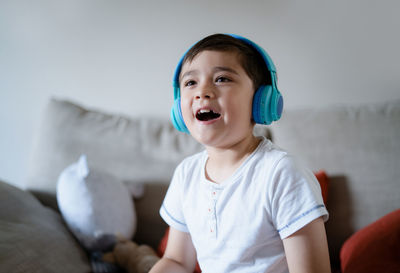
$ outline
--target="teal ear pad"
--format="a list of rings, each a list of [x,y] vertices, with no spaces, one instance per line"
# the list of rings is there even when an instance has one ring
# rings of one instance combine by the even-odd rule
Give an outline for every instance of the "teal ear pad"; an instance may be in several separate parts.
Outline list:
[[[258,51],[263,58],[266,65],[270,73],[271,79],[271,85],[260,86],[257,90],[253,98],[252,111],[253,120],[259,124],[264,124],[268,125],[275,121],[279,120],[281,116],[283,108],[283,99],[276,85],[276,69],[269,55],[260,47],[249,39],[233,34],[227,34],[248,44]],[[173,81],[174,91],[174,103],[171,112],[171,119],[174,126],[178,131],[190,134],[184,122],[182,115],[180,100],[179,77],[185,53],[179,62],[175,70]]]
[[[171,120],[174,126],[177,130],[185,133],[190,134],[184,122],[182,114],[181,109],[180,97],[176,99],[175,98],[173,106],[171,110]]]
[[[263,124],[268,125],[275,121],[280,119],[283,108],[283,99],[278,90],[271,85],[264,85],[259,87],[255,94],[253,98],[252,111],[253,120],[259,124]]]
[[[174,102],[170,113],[171,119],[173,125],[177,130],[185,133],[190,134],[190,133],[186,126],[182,115],[181,106],[180,92],[179,81],[179,76],[181,69],[183,60],[186,53],[185,53],[179,62],[175,70],[173,81],[174,95]]]

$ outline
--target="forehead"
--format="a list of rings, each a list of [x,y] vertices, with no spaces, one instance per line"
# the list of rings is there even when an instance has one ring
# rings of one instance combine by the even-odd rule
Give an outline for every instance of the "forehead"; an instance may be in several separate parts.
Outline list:
[[[240,53],[235,51],[225,51],[209,50],[205,50],[200,52],[191,60],[187,60],[183,64],[180,73],[180,77],[186,72],[191,70],[202,69],[207,69],[207,68],[211,69],[215,67],[226,67],[235,68],[239,72],[244,71],[242,64],[242,59]]]

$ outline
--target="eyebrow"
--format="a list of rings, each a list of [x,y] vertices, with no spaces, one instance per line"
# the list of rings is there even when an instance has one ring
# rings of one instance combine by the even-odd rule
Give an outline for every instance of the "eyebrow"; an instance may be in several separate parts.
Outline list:
[[[214,70],[214,72],[217,72],[224,71],[228,72],[238,75],[240,74],[235,70],[229,67],[215,67]]]
[[[179,83],[184,77],[189,76],[195,74],[199,73],[198,72],[198,70],[191,70],[189,71],[188,71],[183,74],[179,77]]]
[[[235,70],[229,67],[216,66],[218,67],[214,67],[213,71],[214,73],[217,72],[224,71],[232,73],[236,75],[239,75],[239,73]],[[197,70],[191,70],[184,73],[180,76],[179,81],[180,81],[185,77],[195,74],[197,74],[200,72]]]

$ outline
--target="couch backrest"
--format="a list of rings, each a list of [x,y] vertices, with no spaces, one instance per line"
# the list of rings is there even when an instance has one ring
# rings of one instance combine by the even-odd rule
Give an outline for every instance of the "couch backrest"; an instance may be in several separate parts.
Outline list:
[[[330,214],[330,219],[327,223],[327,232],[332,254],[337,260],[340,247],[346,238],[356,231],[392,211],[400,207],[400,100],[392,102],[360,106],[350,106],[289,110],[285,111],[280,121],[271,127],[272,137],[276,143],[302,159],[314,171],[325,169],[331,180],[328,199],[328,210]]]

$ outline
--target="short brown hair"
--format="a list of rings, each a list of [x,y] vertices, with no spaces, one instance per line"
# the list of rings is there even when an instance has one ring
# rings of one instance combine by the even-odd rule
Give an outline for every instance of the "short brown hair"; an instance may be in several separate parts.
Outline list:
[[[247,74],[253,83],[255,90],[259,88],[262,85],[270,85],[272,81],[263,57],[260,54],[254,47],[245,42],[226,34],[214,34],[204,38],[198,42],[186,53],[182,62],[182,65],[193,60],[198,54],[205,50],[222,51],[231,51],[239,53],[239,61]]]

